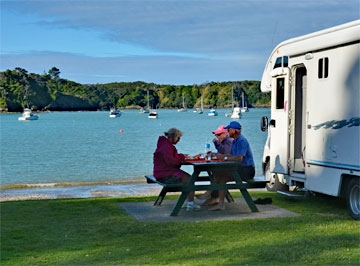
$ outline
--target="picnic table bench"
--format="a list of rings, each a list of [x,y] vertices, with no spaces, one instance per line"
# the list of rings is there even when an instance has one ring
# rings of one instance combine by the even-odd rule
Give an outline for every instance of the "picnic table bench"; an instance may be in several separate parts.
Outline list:
[[[160,206],[168,191],[169,192],[182,192],[170,215],[172,216],[176,216],[180,210],[190,191],[218,190],[239,189],[252,212],[259,212],[246,189],[253,188],[264,188],[267,182],[263,180],[259,181],[255,179],[242,181],[237,171],[238,162],[230,161],[211,161],[207,162],[197,161],[184,161],[182,165],[194,165],[194,171],[188,183],[186,184],[166,184],[161,182],[151,175],[144,175],[148,183],[156,183],[162,186],[163,188],[154,203],[154,205]],[[220,172],[223,171],[230,171],[234,180],[225,184],[216,184],[214,180],[214,176],[216,172]],[[228,191],[225,198],[230,202],[234,201],[230,193]],[[210,181],[210,184],[199,184],[200,181]],[[201,176],[200,172],[207,172],[208,176]]]
[[[145,175],[145,177],[147,181],[147,183],[156,183],[162,186],[163,186],[163,188],[154,203],[154,206],[160,206],[168,191],[169,192],[181,192],[186,190],[186,186],[182,183],[170,184],[163,183],[158,180],[152,175]],[[200,182],[211,181],[209,177],[210,176],[199,176],[196,182]],[[226,197],[227,201],[230,202],[234,202],[233,198],[229,192],[227,192]]]

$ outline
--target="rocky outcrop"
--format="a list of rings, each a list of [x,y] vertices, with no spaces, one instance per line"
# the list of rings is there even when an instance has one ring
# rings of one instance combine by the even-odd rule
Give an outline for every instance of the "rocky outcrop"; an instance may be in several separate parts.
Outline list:
[[[48,106],[53,100],[48,91],[46,87],[42,87],[36,84],[37,83],[32,81],[31,84],[31,93],[29,97],[30,107],[34,110],[44,110],[46,106]]]
[[[0,111],[5,112],[22,112],[23,108],[20,104],[16,102],[11,100],[12,99],[6,99],[6,108],[5,108]]]
[[[96,105],[88,100],[73,96],[60,93],[59,92],[56,96],[56,100],[50,102],[44,109],[52,111],[70,111],[89,110],[97,110],[97,105]]]
[[[38,88],[32,90],[32,94],[28,97],[29,107],[34,111],[90,111],[97,110],[98,106],[87,99],[83,99],[79,97],[57,93],[55,100],[53,99],[47,91]],[[23,108],[20,104],[8,98],[6,101],[7,110],[3,110],[1,111],[16,112],[22,112]]]

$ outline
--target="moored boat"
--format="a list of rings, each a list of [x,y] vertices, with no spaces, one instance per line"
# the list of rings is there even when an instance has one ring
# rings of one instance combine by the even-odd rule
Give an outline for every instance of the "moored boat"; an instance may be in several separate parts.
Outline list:
[[[203,114],[203,96],[201,96],[201,108],[196,112],[199,114]]]
[[[121,111],[115,108],[111,108],[109,113],[109,117],[112,118],[120,117],[122,113]]]
[[[149,109],[147,109],[141,108],[139,112],[142,113],[149,113]]]
[[[235,107],[234,94],[234,87],[232,87],[231,90],[231,94],[232,104],[231,102],[232,108],[232,112],[230,113],[226,113],[225,116],[228,117],[230,116],[232,119],[240,119],[241,117],[242,116],[240,107]]]
[[[244,93],[243,91],[242,93],[242,103],[241,112],[248,112],[249,110],[247,106],[247,104],[245,104]]]
[[[187,110],[185,106],[185,103],[184,94],[182,94],[182,108],[180,108],[179,107],[178,112],[187,112]]]
[[[248,107],[242,107],[241,110],[241,112],[248,112],[249,111]]]
[[[158,115],[157,111],[155,110],[151,110],[149,113],[148,118],[151,119],[157,119]]]
[[[141,114],[145,113],[149,113],[150,111],[149,96],[149,90],[147,90],[147,108],[143,108],[143,106],[140,110],[140,113],[143,113]]]
[[[31,109],[27,108],[25,108],[23,112],[21,117],[18,118],[18,120],[23,121],[38,120],[39,116],[33,114]]]
[[[208,116],[217,116],[218,114],[218,113],[215,108],[211,108],[209,111]]]
[[[234,119],[240,119],[242,115],[241,116],[241,111],[240,107],[234,107],[233,111],[231,115],[231,118]]]
[[[203,110],[200,108],[195,108],[194,112],[193,110],[194,113],[203,114]]]

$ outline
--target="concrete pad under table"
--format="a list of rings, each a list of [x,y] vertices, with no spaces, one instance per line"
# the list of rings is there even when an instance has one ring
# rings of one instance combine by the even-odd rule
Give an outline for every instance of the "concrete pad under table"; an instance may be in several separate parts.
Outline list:
[[[220,220],[228,220],[251,219],[263,218],[286,217],[300,216],[297,213],[291,212],[272,204],[264,205],[256,205],[260,212],[252,212],[243,198],[236,198],[234,203],[225,203],[226,209],[222,211],[209,211],[209,206],[202,206],[200,211],[187,212],[185,209],[181,209],[178,216],[170,216],[170,213],[176,202],[175,200],[164,200],[160,206],[154,206],[152,201],[146,202],[138,202],[120,203],[120,205],[129,215],[133,216],[136,220],[144,222],[172,222],[170,221],[186,222]]]

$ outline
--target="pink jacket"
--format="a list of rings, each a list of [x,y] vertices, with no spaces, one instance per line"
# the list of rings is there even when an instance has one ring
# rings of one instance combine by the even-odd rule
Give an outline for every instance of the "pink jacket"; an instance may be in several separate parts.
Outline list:
[[[170,142],[166,137],[160,136],[157,143],[157,147],[153,158],[154,165],[153,174],[155,178],[163,178],[171,175],[179,171],[182,161],[184,161],[185,157],[183,154],[178,154],[176,147],[172,144]]]

